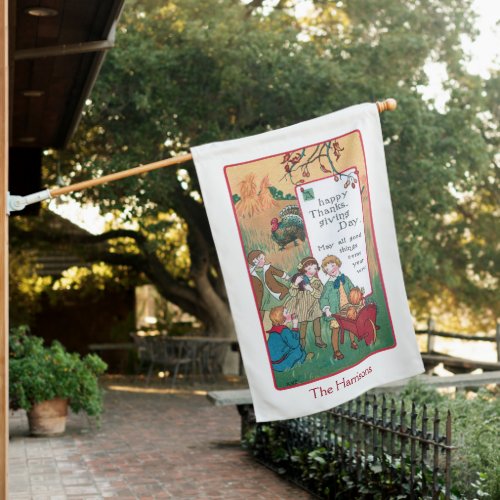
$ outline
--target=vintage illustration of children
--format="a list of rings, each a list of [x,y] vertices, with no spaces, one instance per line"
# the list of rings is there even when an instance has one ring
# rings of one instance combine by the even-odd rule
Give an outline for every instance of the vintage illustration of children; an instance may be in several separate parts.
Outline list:
[[[351,290],[354,286],[350,278],[340,271],[341,261],[338,257],[329,255],[322,260],[322,270],[328,275],[328,279],[324,286],[322,294],[320,298],[320,307],[326,317],[330,319],[330,324],[332,344],[335,359],[341,360],[345,357],[340,350],[339,345],[339,333],[340,327],[338,322],[332,315],[338,313],[349,301],[348,297]],[[358,345],[355,341],[355,335],[350,331],[351,349],[358,349]]]
[[[290,313],[284,306],[279,306],[273,308],[270,312],[270,318],[273,326],[268,332],[268,346],[273,370],[280,372],[290,369],[314,357],[313,353],[306,353],[300,342],[298,327],[298,318]],[[291,330],[286,324],[291,322],[292,324]]]
[[[252,286],[256,296],[257,304],[262,320],[264,320],[265,311],[269,311],[274,307],[282,305],[284,300],[288,293],[288,287],[276,279],[277,278],[284,280],[290,280],[290,276],[284,271],[276,268],[266,262],[266,255],[260,250],[253,250],[248,253],[247,260],[250,270]]]
[[[325,348],[327,345],[323,341],[321,335],[321,325],[320,320],[322,312],[319,306],[319,300],[322,294],[323,289],[323,285],[317,274],[319,269],[319,264],[312,256],[308,256],[301,261],[297,268],[299,272],[292,280],[291,286],[289,290],[290,298],[284,303],[288,310],[295,314],[298,318],[300,333],[300,340],[301,344],[305,349],[307,328],[308,324],[312,321],[315,340],[315,345],[320,348]]]

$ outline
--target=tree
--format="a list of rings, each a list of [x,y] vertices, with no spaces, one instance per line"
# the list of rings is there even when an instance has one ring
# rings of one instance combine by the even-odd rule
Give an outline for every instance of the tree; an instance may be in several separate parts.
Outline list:
[[[447,294],[455,301],[482,312],[482,317],[491,317],[495,274],[493,185],[495,176],[494,145],[498,138],[498,112],[487,115],[490,97],[498,90],[498,79],[487,82],[466,73],[459,37],[466,33],[473,37],[471,1],[445,0],[402,1],[396,0],[327,2],[317,0],[307,17],[295,18],[293,1],[243,3],[238,0],[175,0],[167,3],[156,0],[130,0],[118,28],[117,45],[108,56],[83,117],[79,131],[69,151],[58,155],[68,179],[76,181],[186,152],[190,146],[258,133],[308,119],[352,104],[394,96],[400,102],[400,112],[382,117],[398,236],[408,293],[415,311],[422,311],[432,301]],[[146,275],[166,298],[202,320],[209,330],[229,335],[233,328],[225,289],[193,165],[177,169],[170,168],[75,194],[76,199],[93,200],[105,211],[118,211],[134,228],[109,231],[97,239],[109,243],[91,256],[109,263],[129,265]],[[449,74],[446,87],[451,96],[443,113],[421,97],[421,86],[427,83],[425,64],[430,61],[443,63]],[[54,175],[53,154],[46,162],[48,176]],[[178,229],[174,241],[165,233],[177,223]]]

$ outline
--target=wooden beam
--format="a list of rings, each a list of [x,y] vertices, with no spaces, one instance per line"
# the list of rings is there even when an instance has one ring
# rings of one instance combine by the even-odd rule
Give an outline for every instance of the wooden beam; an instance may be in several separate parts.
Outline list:
[[[466,359],[433,352],[434,353],[421,353],[422,359],[425,365],[434,367],[441,363],[448,369],[454,368],[458,369],[462,369],[465,371],[472,371],[477,369],[481,369],[484,371],[496,371],[500,370],[500,362],[492,362]]]
[[[489,385],[500,385],[500,371],[492,371],[479,374],[464,374],[448,376],[439,376],[419,375],[412,378],[422,384],[430,386],[434,388],[455,387],[456,389],[477,388],[483,387]],[[372,392],[393,392],[404,388],[411,379],[405,379],[378,387]]]
[[[9,414],[8,397],[8,318],[9,314],[8,307],[8,220],[6,210],[6,198],[8,187],[9,113],[9,75],[8,52],[9,41],[8,36],[8,0],[0,0],[0,399],[0,498],[6,499],[8,492],[8,429],[9,425],[8,418]]]
[[[114,41],[106,40],[101,40],[99,41],[84,42],[73,44],[63,44],[58,46],[40,47],[19,50],[15,52],[14,57],[16,61],[20,60],[44,58],[49,57],[55,57],[93,52],[104,51],[114,47]]]

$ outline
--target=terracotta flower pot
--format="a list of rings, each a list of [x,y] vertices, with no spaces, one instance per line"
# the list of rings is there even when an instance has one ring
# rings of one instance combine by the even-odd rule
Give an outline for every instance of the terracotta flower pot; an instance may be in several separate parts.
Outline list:
[[[48,436],[60,434],[65,431],[68,408],[68,399],[54,398],[54,399],[34,404],[32,408],[28,413],[28,419],[31,434],[35,436]]]

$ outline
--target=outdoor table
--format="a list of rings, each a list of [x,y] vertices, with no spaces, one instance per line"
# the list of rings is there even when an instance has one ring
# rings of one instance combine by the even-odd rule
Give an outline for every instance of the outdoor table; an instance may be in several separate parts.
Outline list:
[[[225,347],[229,347],[233,348],[238,345],[236,339],[221,337],[199,336],[201,335],[192,336],[188,335],[180,336],[167,336],[164,341],[178,344],[180,352],[184,352],[192,360],[191,367],[191,374],[198,374],[202,379],[205,374],[214,375],[220,368],[217,363],[217,358],[221,351]]]

